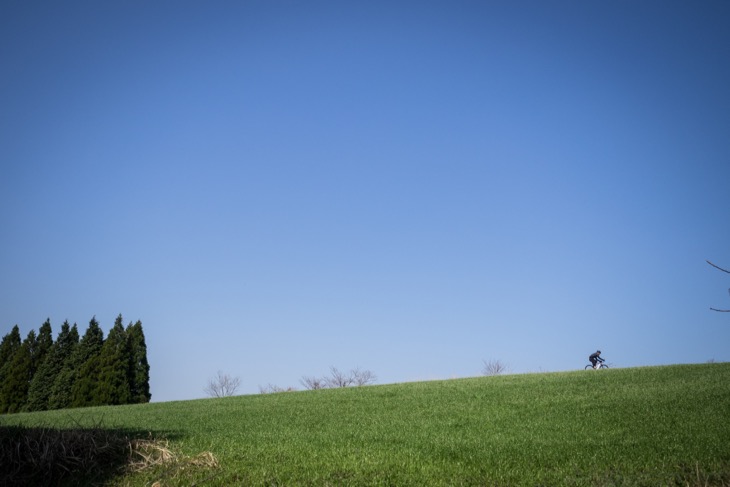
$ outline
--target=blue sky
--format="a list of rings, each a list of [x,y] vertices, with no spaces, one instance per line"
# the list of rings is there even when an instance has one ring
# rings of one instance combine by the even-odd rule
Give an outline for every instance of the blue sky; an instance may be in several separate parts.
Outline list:
[[[19,324],[23,336],[50,318],[56,334],[66,318],[84,331],[93,315],[107,332],[120,312],[126,322],[142,320],[147,340],[153,402],[203,397],[207,379],[219,370],[241,377],[243,394],[269,384],[298,387],[301,376],[327,375],[329,367],[370,369],[385,383],[480,375],[483,360],[500,360],[515,373],[580,369],[597,347],[618,367],[729,360],[730,320],[709,307],[730,308],[729,276],[705,264],[705,259],[730,268],[730,29],[730,4],[724,1],[688,2],[511,1],[477,2],[2,2],[0,13],[0,334]]]

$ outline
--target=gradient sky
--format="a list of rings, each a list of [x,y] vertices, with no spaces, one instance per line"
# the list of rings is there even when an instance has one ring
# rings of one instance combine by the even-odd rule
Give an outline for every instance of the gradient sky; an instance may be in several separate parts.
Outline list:
[[[266,1],[228,2],[1,2],[0,22],[0,335],[19,325],[23,336],[50,318],[56,335],[65,319],[77,323],[82,333],[95,315],[106,334],[120,312],[126,322],[142,320],[147,340],[153,402],[203,397],[207,380],[219,370],[242,378],[241,393],[257,393],[260,386],[300,387],[300,377],[326,375],[330,367],[371,369],[382,383],[479,376],[484,360],[500,360],[514,373],[579,369],[597,347],[614,367],[730,360],[730,316],[708,308],[730,308],[730,277],[706,264],[705,258],[730,269],[730,3],[726,1],[441,1]]]

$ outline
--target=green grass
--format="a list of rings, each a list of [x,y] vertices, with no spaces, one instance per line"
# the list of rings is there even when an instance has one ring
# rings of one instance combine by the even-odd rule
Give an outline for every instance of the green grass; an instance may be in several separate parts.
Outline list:
[[[112,430],[169,439],[169,448],[189,459],[202,452],[212,452],[220,465],[216,468],[194,466],[193,462],[174,468],[162,465],[124,476],[106,477],[105,484],[140,486],[160,481],[160,485],[513,485],[607,486],[620,485],[730,486],[730,363],[501,376],[238,397],[11,415],[0,417],[0,426],[91,427],[101,425]]]

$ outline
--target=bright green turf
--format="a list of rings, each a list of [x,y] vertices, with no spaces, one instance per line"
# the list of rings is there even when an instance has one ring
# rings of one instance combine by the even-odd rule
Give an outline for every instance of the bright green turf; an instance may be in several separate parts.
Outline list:
[[[207,479],[198,485],[604,485],[730,485],[730,363],[499,376],[227,398],[24,414],[0,417],[0,424],[76,426],[101,423],[106,427],[131,429],[169,438],[171,447],[190,456],[208,450],[221,462],[219,470],[194,470],[175,477],[159,470],[118,479],[118,485],[149,485],[160,478],[164,485],[187,485]]]

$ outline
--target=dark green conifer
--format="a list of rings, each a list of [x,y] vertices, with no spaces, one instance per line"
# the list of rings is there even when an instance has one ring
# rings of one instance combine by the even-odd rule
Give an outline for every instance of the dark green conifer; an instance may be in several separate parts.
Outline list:
[[[94,316],[90,322],[88,328],[67,364],[71,372],[70,397],[70,403],[61,407],[79,407],[94,405],[93,394],[98,376],[98,366],[99,356],[103,343],[103,332]]]
[[[50,319],[47,319],[40,327],[37,339],[37,344],[32,354],[32,375],[34,376],[47,357],[53,344],[53,340],[52,329]]]
[[[65,321],[58,336],[56,341],[52,346],[46,358],[38,369],[30,384],[27,410],[32,411],[37,411],[50,409],[50,400],[55,382],[72,351],[74,346],[78,344],[79,337],[75,324],[72,330],[67,320]]]
[[[5,369],[10,366],[8,364],[16,351],[21,347],[21,339],[18,325],[15,325],[11,331],[11,332],[5,335],[0,343],[0,385],[3,381],[4,383],[3,376]]]
[[[121,313],[115,321],[114,325],[103,344],[98,361],[98,378],[91,396],[93,405],[108,405],[129,404],[131,397],[130,384],[128,371],[129,369],[130,351],[129,345]]]
[[[21,346],[21,341],[19,328],[16,324],[11,331],[11,332],[5,335],[0,343],[0,414],[6,412],[7,404],[3,385],[6,383],[6,379],[11,369],[11,362]]]
[[[100,372],[100,356],[97,354],[90,357],[82,366],[79,370],[77,377],[72,387],[71,395],[72,397],[70,406],[74,408],[101,405],[96,397],[96,393]]]
[[[1,386],[0,398],[3,400],[0,404],[0,412],[7,413],[13,413],[21,411],[24,408],[28,398],[28,391],[30,382],[32,375],[32,355],[37,346],[37,338],[35,330],[31,330],[28,335],[19,348],[13,355],[9,362],[4,365],[5,372]]]
[[[149,365],[147,357],[147,352],[146,343],[141,321],[137,321],[135,324],[130,323],[127,328],[127,337],[129,342],[130,356],[129,371],[131,398],[131,403],[148,403],[151,398],[149,380]]]
[[[55,374],[51,388],[51,393],[48,399],[48,409],[59,409],[69,407],[71,402],[71,388],[76,376],[76,371],[73,367],[72,361],[75,355],[75,351],[79,345],[79,335],[77,325],[75,322],[70,329],[68,335],[63,338],[59,336],[56,342],[58,346],[58,369]]]

